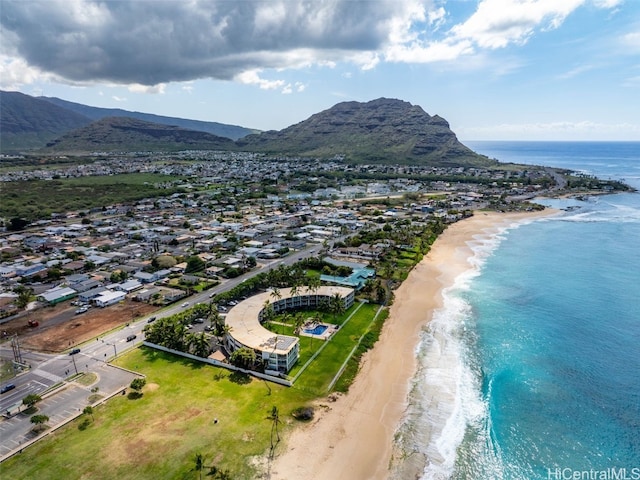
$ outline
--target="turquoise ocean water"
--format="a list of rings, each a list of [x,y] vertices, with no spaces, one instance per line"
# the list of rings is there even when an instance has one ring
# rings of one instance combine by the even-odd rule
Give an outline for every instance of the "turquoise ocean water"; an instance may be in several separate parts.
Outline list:
[[[474,267],[456,280],[456,285],[446,291],[444,307],[435,314],[416,351],[419,362],[407,414],[396,438],[409,460],[417,463],[423,479],[520,479],[613,478],[640,479],[640,193],[627,193],[576,200],[546,200],[540,202],[559,209],[571,208],[554,217],[506,227],[499,231],[481,232],[472,243]],[[502,161],[566,167],[606,178],[622,179],[640,190],[640,142],[466,142],[472,149]],[[588,477],[589,472],[609,477]],[[428,459],[424,470],[419,459]]]

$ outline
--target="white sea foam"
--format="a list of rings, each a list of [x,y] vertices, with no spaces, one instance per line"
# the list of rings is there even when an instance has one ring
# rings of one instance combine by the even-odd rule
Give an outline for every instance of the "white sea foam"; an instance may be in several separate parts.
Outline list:
[[[469,260],[471,267],[456,278],[454,285],[443,290],[443,307],[435,312],[431,322],[423,333],[416,352],[419,364],[418,370],[414,378],[407,412],[398,433],[397,440],[408,461],[417,457],[424,459],[425,463],[421,478],[425,480],[437,480],[450,478],[454,473],[457,451],[470,425],[481,431],[490,432],[488,408],[482,397],[481,378],[470,357],[466,327],[473,314],[471,307],[460,294],[468,289],[473,278],[479,275],[483,264],[505,237],[505,232],[522,224],[518,222],[487,230],[474,236],[468,244],[474,254]],[[401,478],[402,468],[394,468],[394,478]],[[487,450],[497,454],[491,447],[491,438],[487,438]],[[496,461],[493,470],[499,469],[500,461]]]
[[[604,209],[579,211],[575,214],[551,217],[557,221],[588,223],[593,222],[640,223],[640,209],[634,208],[629,206],[606,202],[607,209]]]

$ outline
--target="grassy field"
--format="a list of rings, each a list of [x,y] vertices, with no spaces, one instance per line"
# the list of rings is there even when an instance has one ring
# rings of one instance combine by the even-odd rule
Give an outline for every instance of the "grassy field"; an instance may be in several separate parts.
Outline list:
[[[195,453],[202,453],[207,465],[214,464],[229,471],[233,479],[252,479],[257,474],[252,459],[264,458],[270,447],[271,422],[268,418],[273,406],[278,407],[282,421],[281,430],[286,431],[295,421],[290,414],[295,408],[306,405],[313,397],[301,390],[283,387],[190,361],[142,347],[119,359],[119,365],[146,374],[147,384],[140,399],[132,400],[125,396],[117,396],[94,410],[95,421],[82,432],[78,428],[82,420],[76,420],[14,458],[0,464],[0,478],[49,479],[53,478],[148,479],[196,479],[193,471]]]
[[[158,188],[154,185],[175,182],[179,178],[156,174],[139,173],[108,176],[94,176],[64,179],[5,182],[0,192],[0,216],[9,218],[20,217],[33,221],[37,219],[50,217],[51,213],[56,213],[88,209],[125,202],[130,202],[145,198],[171,195],[179,190],[173,187],[165,188]]]
[[[118,359],[117,365],[145,374],[147,381],[142,397],[134,400],[120,394],[94,410],[94,420],[81,430],[85,418],[78,419],[0,465],[0,478],[49,479],[53,478],[148,479],[198,479],[194,470],[196,453],[203,454],[206,465],[215,465],[228,471],[233,480],[256,478],[260,469],[265,470],[270,447],[272,422],[269,417],[274,405],[278,408],[281,422],[280,431],[284,437],[298,422],[291,414],[297,408],[311,404],[317,397],[326,395],[329,384],[363,334],[368,330],[378,306],[365,304],[345,323],[357,306],[336,318],[335,322],[343,325],[291,389],[144,347],[134,350]],[[325,343],[320,340],[301,337],[301,364]],[[333,323],[333,314],[325,318]],[[282,442],[275,448],[286,448]],[[285,326],[286,334],[293,327]]]

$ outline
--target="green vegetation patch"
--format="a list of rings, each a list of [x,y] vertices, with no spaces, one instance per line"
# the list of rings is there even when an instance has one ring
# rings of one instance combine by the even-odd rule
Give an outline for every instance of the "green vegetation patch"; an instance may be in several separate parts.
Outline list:
[[[297,380],[293,388],[302,390],[319,395],[326,395],[331,382],[344,363],[362,335],[366,332],[369,325],[379,306],[372,304],[364,304],[354,313],[352,312],[361,304],[357,304],[340,317],[336,323],[341,324],[340,329],[334,334],[329,342],[322,351]],[[318,347],[322,340],[313,339],[314,347]],[[345,325],[344,321],[353,313],[353,315]]]
[[[29,221],[51,217],[51,213],[60,213],[98,208],[110,205],[169,195],[182,190],[173,184],[177,178],[158,174],[124,174],[112,176],[95,176],[64,179],[5,182],[0,190],[0,217],[13,218],[24,218]]]
[[[147,381],[140,398],[131,401],[126,395],[119,395],[93,410],[94,421],[82,431],[77,428],[83,418],[78,419],[14,457],[0,464],[0,478],[61,479],[91,478],[110,479],[197,479],[193,470],[195,454],[202,454],[206,465],[215,465],[228,471],[234,480],[257,478],[256,469],[251,459],[265,456],[269,451],[272,422],[269,417],[274,406],[278,407],[281,433],[285,435],[296,421],[291,415],[294,410],[309,403],[313,396],[301,390],[284,387],[191,361],[143,347],[132,351],[118,359],[118,365],[143,373]]]

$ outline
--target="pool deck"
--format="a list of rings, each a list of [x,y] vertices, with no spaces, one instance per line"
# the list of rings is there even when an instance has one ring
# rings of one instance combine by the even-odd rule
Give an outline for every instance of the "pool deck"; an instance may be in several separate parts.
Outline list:
[[[332,336],[339,328],[339,325],[337,325],[326,323],[316,323],[314,322],[309,325],[304,327],[300,332],[300,336],[303,336],[326,340]],[[314,334],[305,332],[304,329],[312,329],[319,326],[326,326],[327,328],[323,333],[319,334]]]

